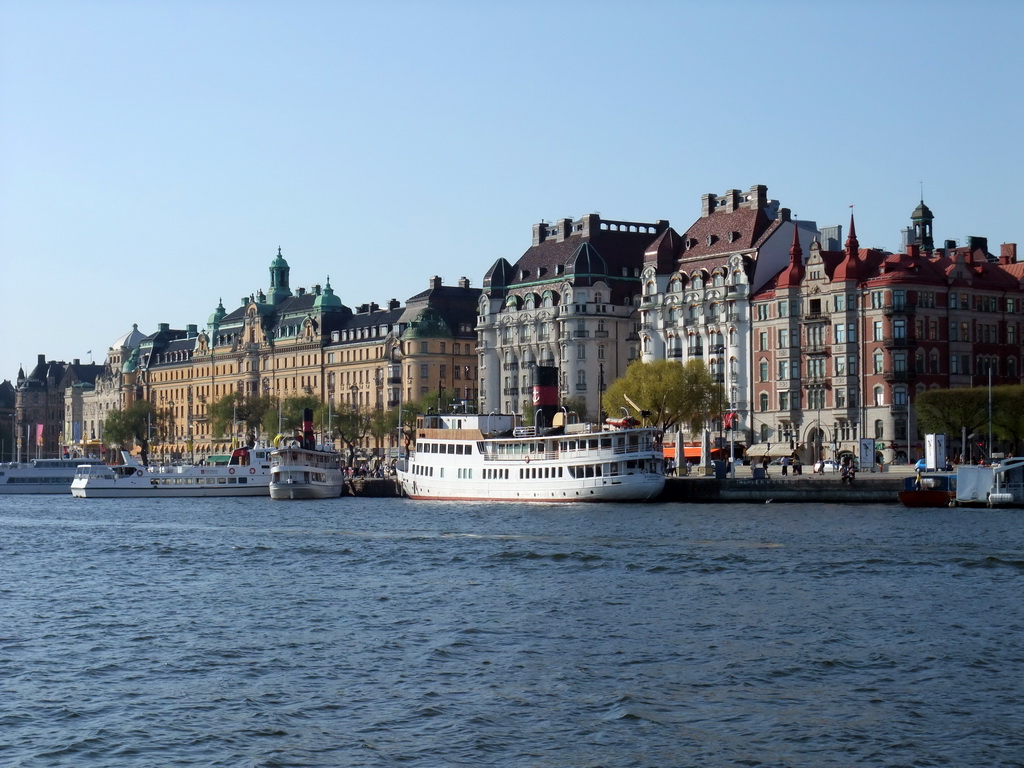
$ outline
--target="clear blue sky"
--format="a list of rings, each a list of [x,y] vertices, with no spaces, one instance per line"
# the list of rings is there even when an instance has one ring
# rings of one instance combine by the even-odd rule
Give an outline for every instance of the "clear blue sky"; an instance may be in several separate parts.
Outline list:
[[[105,1],[0,0],[0,267],[6,332],[0,338],[0,378],[14,378],[21,363],[29,370],[37,357],[103,361],[107,346],[134,324],[151,333],[159,322],[203,325],[221,296],[229,310],[269,281],[268,265],[280,246],[291,267],[292,287],[323,283],[327,277],[348,306],[411,297],[437,273],[449,284],[465,274],[476,287],[496,257],[514,260],[528,247],[534,222],[595,212],[616,220],[669,221],[682,232],[700,215],[700,194],[760,184],[802,218],[846,225],[854,203],[860,244],[895,249],[923,188],[939,240],[986,235],[994,252],[1002,242],[1024,242],[1021,202],[1024,2],[515,2]]]

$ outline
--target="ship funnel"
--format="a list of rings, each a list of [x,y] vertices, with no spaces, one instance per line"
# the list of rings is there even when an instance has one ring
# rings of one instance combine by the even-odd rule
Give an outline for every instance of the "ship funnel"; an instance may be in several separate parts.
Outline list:
[[[313,426],[313,410],[309,408],[303,408],[302,437],[301,443],[303,448],[310,449],[315,449],[315,438]]]
[[[535,426],[539,429],[552,427],[554,414],[558,411],[558,368],[551,366],[542,366],[538,365],[533,368],[533,389],[532,394],[535,413]]]

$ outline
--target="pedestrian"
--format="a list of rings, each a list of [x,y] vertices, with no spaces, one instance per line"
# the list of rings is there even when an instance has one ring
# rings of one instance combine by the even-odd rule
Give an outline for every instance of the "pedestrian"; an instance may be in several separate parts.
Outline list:
[[[784,456],[781,460],[781,473],[783,477],[788,476],[788,471],[790,463],[790,457]]]

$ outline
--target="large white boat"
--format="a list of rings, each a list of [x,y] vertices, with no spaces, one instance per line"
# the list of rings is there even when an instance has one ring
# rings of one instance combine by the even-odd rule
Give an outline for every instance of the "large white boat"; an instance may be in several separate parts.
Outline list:
[[[227,463],[143,466],[127,452],[121,451],[123,463],[118,465],[81,465],[71,484],[71,494],[78,498],[202,497],[239,496],[267,496],[270,477],[270,449],[263,447],[235,449]]]
[[[556,416],[552,429],[538,430],[532,427],[515,427],[514,415],[443,414],[422,416],[417,419],[415,450],[398,463],[398,477],[405,495],[413,499],[558,502],[641,501],[656,498],[664,488],[665,480],[662,450],[657,429],[640,427],[634,419],[610,420],[604,424],[559,424]]]
[[[97,459],[36,459],[25,462],[0,463],[0,494],[67,494],[70,490],[72,482],[80,465],[90,464],[101,465],[103,460]]]
[[[315,445],[311,409],[304,409],[302,434],[271,452],[270,489],[271,499],[282,500],[337,498],[342,494],[344,483],[341,453]]]

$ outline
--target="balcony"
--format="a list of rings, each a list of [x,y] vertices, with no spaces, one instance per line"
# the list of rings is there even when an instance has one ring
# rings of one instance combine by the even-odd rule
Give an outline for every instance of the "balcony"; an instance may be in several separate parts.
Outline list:
[[[818,311],[814,312],[809,312],[798,318],[802,322],[808,323],[811,322],[819,322],[824,321],[828,318],[824,313]]]
[[[915,347],[917,344],[917,339],[912,336],[895,336],[891,337],[887,337],[883,339],[883,345],[887,348],[904,348]]]
[[[666,354],[667,359],[682,359],[682,349],[669,349]]]
[[[916,372],[913,368],[909,368],[902,370],[887,370],[883,372],[883,379],[888,382],[901,382],[912,381],[916,379]]]
[[[805,344],[802,349],[804,353],[810,355],[825,354],[829,351],[826,345],[819,343],[812,343],[810,344]]]
[[[916,314],[917,304],[902,302],[889,307],[885,307],[883,310],[883,316],[890,317],[894,315],[912,315]]]
[[[503,389],[503,394],[506,396],[519,396],[519,388],[507,388]]]
[[[890,413],[895,414],[906,413],[908,409],[908,404],[904,403],[894,403],[890,405]]]
[[[605,330],[594,330],[594,338],[609,338],[609,331]]]
[[[589,331],[585,330],[575,330],[571,333],[573,338],[589,338]]]

